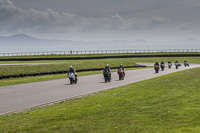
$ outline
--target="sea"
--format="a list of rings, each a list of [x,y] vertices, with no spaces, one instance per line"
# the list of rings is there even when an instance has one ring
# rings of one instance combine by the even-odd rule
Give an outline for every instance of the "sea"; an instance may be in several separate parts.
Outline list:
[[[63,51],[90,51],[109,50],[158,50],[177,49],[200,49],[200,45],[194,44],[176,44],[178,45],[172,44],[168,44],[170,45],[164,44],[158,44],[154,45],[144,44],[139,45],[123,44],[120,43],[116,44],[104,44],[97,43],[99,44],[83,44],[85,45],[79,44],[75,44],[69,45],[71,44],[65,45],[64,44],[58,45],[46,45],[48,44],[42,45],[17,45],[15,46],[11,45],[7,46],[3,45],[4,46],[0,45],[0,56],[4,53],[16,53],[33,52],[44,52]]]

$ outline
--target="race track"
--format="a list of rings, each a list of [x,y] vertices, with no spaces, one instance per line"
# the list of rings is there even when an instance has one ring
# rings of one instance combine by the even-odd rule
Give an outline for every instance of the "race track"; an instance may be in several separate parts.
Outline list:
[[[104,79],[102,74],[86,76],[78,77],[78,84],[72,85],[69,84],[69,80],[66,74],[66,79],[63,79],[31,83],[1,87],[0,88],[0,115],[16,112],[34,107],[41,106],[61,101],[80,96],[82,96],[101,91],[121,86],[140,81],[160,76],[179,71],[196,67],[200,67],[200,65],[194,64],[189,67],[183,67],[183,65],[176,70],[173,63],[171,70],[166,67],[165,71],[160,71],[157,75],[153,68],[126,71],[126,75],[125,80],[119,82],[117,72],[112,72],[112,81],[109,83],[104,83]],[[148,63],[141,63],[144,65],[153,65]]]

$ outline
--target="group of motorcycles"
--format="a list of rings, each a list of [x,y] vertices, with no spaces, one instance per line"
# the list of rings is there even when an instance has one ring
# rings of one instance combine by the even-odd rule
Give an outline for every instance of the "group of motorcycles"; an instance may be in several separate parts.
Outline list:
[[[77,73],[69,72],[68,75],[69,81],[70,79],[70,84],[76,84],[78,80],[77,77]],[[110,69],[105,69],[103,72],[103,74],[105,82],[111,82],[111,73]],[[118,72],[119,78],[119,80],[124,80],[125,74],[124,69],[123,68],[119,68],[117,74]]]
[[[105,82],[111,82],[111,73],[109,69],[105,69],[103,73],[104,78]],[[119,68],[117,72],[117,73],[119,76],[119,80],[124,80],[125,76],[125,73],[123,69],[121,68]]]
[[[71,72],[72,73],[68,73],[68,77],[70,81],[70,84],[76,84],[78,80],[77,77],[77,73]],[[111,82],[111,73],[110,69],[104,69],[103,74],[105,82]],[[161,71],[164,71],[165,67],[165,66],[164,62],[161,62],[160,67],[159,69],[159,65],[157,61],[154,66],[155,72],[158,73],[160,68],[161,68]],[[125,72],[123,68],[121,67],[120,67],[117,72],[117,73],[119,76],[119,80],[124,80],[125,76]],[[176,61],[175,64],[176,69],[178,69],[179,65],[180,66],[182,65]],[[189,68],[189,63],[186,61],[184,61],[184,66],[186,67],[188,66]],[[170,62],[168,62],[168,68],[171,69],[172,65],[172,63]]]
[[[159,69],[159,64],[156,63],[154,66],[155,72],[158,73],[160,68]],[[175,65],[176,69],[180,68],[178,67],[182,65],[177,61],[176,60]],[[166,64],[162,63],[160,65],[162,71],[164,71],[165,67],[165,65]],[[186,61],[184,61],[184,66],[187,67],[188,66],[189,68],[189,63]],[[170,62],[168,62],[168,68],[171,69],[172,65],[172,63]]]

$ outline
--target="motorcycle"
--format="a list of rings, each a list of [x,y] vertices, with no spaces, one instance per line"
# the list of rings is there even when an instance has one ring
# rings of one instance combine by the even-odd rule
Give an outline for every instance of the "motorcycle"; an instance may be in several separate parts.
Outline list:
[[[168,63],[168,68],[171,69],[172,63]]]
[[[155,65],[154,68],[157,74],[159,71],[159,66],[157,65]]]
[[[187,65],[189,68],[189,63],[185,62],[184,63],[185,68]]]
[[[111,80],[111,72],[108,71],[110,70],[105,70],[104,72],[104,76],[105,82],[110,82]]]
[[[118,73],[119,77],[119,80],[124,80],[124,75],[125,77],[124,72],[125,71],[121,68],[120,68],[117,73]]]
[[[69,72],[68,77],[70,81],[70,85],[71,84],[75,83],[76,84],[78,80],[77,77],[77,73],[73,74],[75,73],[70,73]]]
[[[160,67],[161,65],[161,70],[164,71],[165,65],[166,64],[161,64]]]
[[[179,66],[180,66],[182,65],[176,62],[175,64],[176,68],[177,70]]]

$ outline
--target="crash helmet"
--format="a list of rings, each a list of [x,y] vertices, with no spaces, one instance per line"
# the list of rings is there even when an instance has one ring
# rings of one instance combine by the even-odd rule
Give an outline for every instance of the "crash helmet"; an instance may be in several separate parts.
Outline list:
[[[120,63],[120,67],[123,67],[122,63],[121,65]]]
[[[73,67],[71,66],[68,68],[73,69]]]
[[[106,68],[109,68],[109,64],[108,65],[107,63]]]

